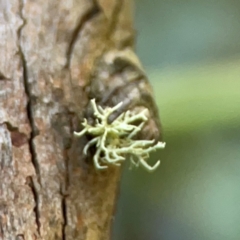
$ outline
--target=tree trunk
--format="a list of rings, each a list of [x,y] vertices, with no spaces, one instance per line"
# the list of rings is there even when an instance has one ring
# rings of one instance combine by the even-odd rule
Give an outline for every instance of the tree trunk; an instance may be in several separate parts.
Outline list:
[[[120,49],[132,46],[133,35],[130,0],[100,0],[96,1],[82,0],[0,0],[0,152],[0,239],[34,240],[39,239],[62,239],[105,240],[110,239],[110,235],[121,168],[110,168],[105,171],[97,171],[81,152],[86,142],[86,138],[76,139],[72,134],[74,130],[80,129],[80,120],[83,115],[84,110],[91,97],[87,90],[99,61],[109,49]],[[98,72],[102,70],[100,66]]]

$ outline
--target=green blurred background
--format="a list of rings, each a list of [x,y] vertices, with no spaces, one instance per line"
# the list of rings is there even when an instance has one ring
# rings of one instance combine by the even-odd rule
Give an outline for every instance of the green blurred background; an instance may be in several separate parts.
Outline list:
[[[127,165],[122,178],[120,199],[118,203],[113,240],[240,240],[240,1],[234,0],[136,0],[135,24],[137,31],[137,50],[152,83],[159,108],[164,132],[164,140],[167,144],[165,149],[152,156],[153,162],[160,158],[162,162],[158,170],[151,174],[140,168],[129,171]]]

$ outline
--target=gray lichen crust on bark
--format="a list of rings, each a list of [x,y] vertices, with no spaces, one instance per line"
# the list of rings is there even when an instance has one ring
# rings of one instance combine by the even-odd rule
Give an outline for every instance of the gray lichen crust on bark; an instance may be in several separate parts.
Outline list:
[[[0,239],[76,239],[91,240],[110,239],[110,233],[114,212],[117,191],[121,168],[110,168],[106,171],[97,172],[91,163],[87,162],[82,152],[86,139],[74,139],[72,132],[79,127],[81,115],[89,100],[89,93],[87,89],[96,70],[99,60],[110,49],[120,49],[132,46],[134,35],[131,16],[131,1],[127,0],[37,0],[0,0],[0,156]]]

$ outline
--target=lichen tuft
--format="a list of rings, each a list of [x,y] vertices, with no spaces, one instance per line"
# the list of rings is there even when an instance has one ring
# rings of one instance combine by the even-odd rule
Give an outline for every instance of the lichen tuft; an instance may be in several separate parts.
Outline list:
[[[155,143],[155,140],[137,140],[133,138],[142,130],[144,125],[148,120],[147,116],[148,108],[136,114],[130,111],[125,112],[123,113],[111,123],[108,123],[109,116],[115,111],[121,107],[122,102],[111,108],[109,107],[104,109],[100,106],[96,105],[95,99],[92,99],[91,102],[94,112],[95,121],[94,125],[90,125],[85,118],[82,124],[84,128],[81,132],[74,132],[74,135],[80,137],[86,134],[90,135],[92,138],[86,145],[83,151],[85,155],[91,146],[95,145],[96,149],[93,159],[96,169],[106,169],[110,165],[120,166],[122,162],[126,160],[128,156],[130,157],[131,165],[137,167],[140,165],[149,171],[154,171],[159,165],[161,161],[157,161],[154,166],[150,166],[146,161],[149,156],[149,153],[158,149],[161,149],[165,147],[165,142],[159,142]],[[139,126],[135,124],[140,122]]]

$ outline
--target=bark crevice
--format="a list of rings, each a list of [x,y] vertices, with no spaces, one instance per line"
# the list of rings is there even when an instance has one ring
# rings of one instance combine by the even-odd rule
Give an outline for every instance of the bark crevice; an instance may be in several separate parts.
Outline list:
[[[68,69],[71,61],[71,58],[74,47],[75,44],[78,38],[79,34],[82,30],[87,22],[88,22],[100,13],[101,11],[100,6],[99,8],[98,4],[94,3],[92,7],[84,13],[84,15],[79,18],[78,22],[73,31],[70,39],[69,44],[67,48],[66,55],[66,63],[65,67]]]
[[[40,221],[39,200],[39,194],[37,188],[37,184],[41,184],[40,177],[41,177],[40,172],[40,168],[37,160],[35,148],[34,143],[34,137],[38,135],[38,133],[34,123],[34,120],[32,107],[33,107],[31,91],[28,79],[28,74],[27,61],[23,51],[22,44],[21,46],[22,31],[27,22],[27,21],[23,14],[24,4],[23,0],[19,0],[19,15],[23,22],[22,24],[17,31],[18,41],[19,54],[22,65],[23,75],[23,82],[25,93],[27,97],[26,111],[31,130],[30,136],[28,141],[30,154],[31,154],[31,159],[33,166],[34,166],[37,177],[36,181],[39,183],[35,183],[35,180],[31,176],[29,186],[31,188],[35,204],[35,206],[33,210],[35,214],[36,223],[37,229],[38,234],[40,235],[40,228],[41,226]]]
[[[69,148],[66,148],[63,154],[64,155],[64,159],[65,163],[66,171],[64,175],[64,179],[63,184],[61,187],[61,193],[60,191],[61,197],[61,203],[62,221],[62,240],[66,240],[67,239],[66,234],[66,228],[68,224],[67,217],[67,203],[66,198],[68,197],[69,179],[69,158],[67,153],[68,149]],[[71,144],[69,147],[73,144],[71,142]]]
[[[22,31],[24,27],[26,24],[26,20],[23,15],[23,9],[24,5],[23,0],[20,0],[20,9],[19,13],[23,23],[19,28],[18,31],[18,41],[19,53],[22,64],[23,72],[23,81],[25,93],[27,96],[27,102],[26,109],[29,122],[31,128],[31,132],[29,140],[29,144],[30,152],[32,157],[31,159],[37,175],[39,179],[40,177],[40,169],[39,165],[37,161],[36,154],[33,141],[34,137],[38,135],[38,132],[35,126],[32,108],[32,99],[30,87],[28,80],[28,75],[27,62],[24,53],[22,49],[21,43]]]
[[[68,223],[67,222],[67,206],[66,199],[66,195],[63,194],[62,197],[62,213],[63,217],[62,230],[62,240],[66,240],[66,227]]]
[[[0,81],[10,80],[11,79],[7,78],[0,70]]]
[[[37,188],[37,184],[33,182],[35,181],[34,180],[33,177],[30,177],[29,187],[31,188],[35,204],[35,206],[33,210],[35,214],[36,223],[37,229],[38,234],[41,235],[40,228],[41,226],[40,219],[39,202],[39,196]]]

